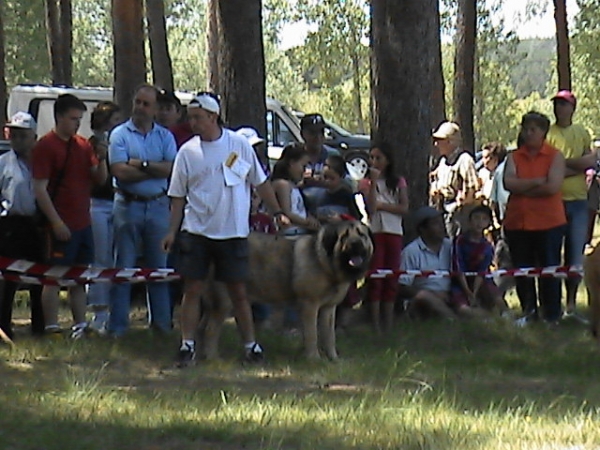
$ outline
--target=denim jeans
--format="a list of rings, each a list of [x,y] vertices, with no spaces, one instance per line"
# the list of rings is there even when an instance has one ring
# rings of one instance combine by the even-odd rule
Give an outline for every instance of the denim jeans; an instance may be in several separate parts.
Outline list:
[[[90,211],[91,215],[94,244],[94,259],[93,266],[107,268],[113,267],[114,261],[113,226],[113,200],[92,198]],[[109,306],[109,302],[111,289],[111,285],[106,283],[101,283],[97,284],[90,284],[88,292],[88,304],[91,306]]]
[[[513,262],[514,267],[520,268],[556,266],[560,265],[562,241],[564,225],[547,230],[536,231],[510,230],[505,231]],[[516,277],[516,288],[523,312],[527,314],[538,315],[538,298],[545,321],[557,321],[561,316],[561,284],[558,278],[548,277],[538,278],[538,292],[536,292],[536,279],[526,277]]]
[[[587,238],[588,216],[588,209],[587,200],[564,201],[565,212],[567,217],[567,224],[565,228],[564,241],[564,265],[582,265],[584,249]],[[566,283],[570,285],[575,289],[580,281],[580,277],[566,279]]]
[[[143,251],[144,263],[149,268],[166,268],[167,254],[161,249],[161,242],[167,233],[169,222],[169,200],[166,196],[147,202],[132,201],[128,203],[117,193],[114,203],[115,244],[116,250],[115,267],[128,268],[135,267],[139,248]],[[149,321],[151,326],[163,331],[171,330],[172,324],[168,283],[151,283],[147,284]],[[109,323],[109,331],[116,336],[124,334],[129,326],[130,299],[131,287],[129,283],[114,285],[110,303],[111,311]]]

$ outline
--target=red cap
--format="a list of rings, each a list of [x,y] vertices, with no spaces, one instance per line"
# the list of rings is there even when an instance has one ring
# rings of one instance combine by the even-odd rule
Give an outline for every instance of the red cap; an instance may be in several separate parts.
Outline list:
[[[561,90],[552,98],[553,102],[555,100],[564,100],[570,103],[574,106],[576,106],[577,102],[576,98],[573,93],[569,90]]]

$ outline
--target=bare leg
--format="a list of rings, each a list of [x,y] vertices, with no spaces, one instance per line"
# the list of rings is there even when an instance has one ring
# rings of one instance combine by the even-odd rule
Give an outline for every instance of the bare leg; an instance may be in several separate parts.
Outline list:
[[[184,340],[194,340],[199,323],[200,313],[200,301],[204,285],[203,281],[197,280],[184,280],[184,292],[181,307],[181,319],[180,319],[182,338]]]
[[[69,289],[69,298],[71,310],[73,318],[74,324],[78,324],[86,322],[86,314],[87,298],[84,286],[74,286]]]
[[[239,282],[235,283],[228,283],[227,288],[233,304],[233,311],[239,331],[245,344],[252,342],[255,342],[255,334],[251,308],[247,298],[246,286],[245,282]]]
[[[383,326],[383,332],[387,334],[391,332],[393,327],[395,307],[395,302],[382,302]]]
[[[414,301],[418,304],[425,307],[430,310],[442,317],[448,319],[454,319],[457,317],[455,313],[448,306],[442,297],[442,296],[435,293],[431,291],[423,290],[418,292],[414,298]]]
[[[381,323],[381,316],[380,318],[381,311],[380,307],[381,301],[370,301],[369,305],[370,309],[371,318],[371,322],[374,329],[375,333],[379,335],[382,334]]]
[[[56,286],[44,286],[42,292],[42,303],[44,315],[45,322],[46,326],[51,326],[58,325],[59,294],[60,287]]]

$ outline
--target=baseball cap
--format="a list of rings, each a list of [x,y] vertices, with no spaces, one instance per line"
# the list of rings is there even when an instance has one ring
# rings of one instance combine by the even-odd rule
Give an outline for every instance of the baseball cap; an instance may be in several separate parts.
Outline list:
[[[569,90],[561,90],[556,93],[556,94],[552,99],[552,101],[558,100],[562,100],[566,101],[574,106],[576,106],[577,102],[575,95]]]
[[[432,133],[432,137],[436,139],[448,139],[461,131],[459,125],[453,122],[446,121],[440,124],[438,128]]]
[[[209,92],[199,92],[190,102],[188,105],[189,108],[201,108],[205,110],[216,114],[220,114],[220,102],[218,97],[216,94]]]
[[[325,122],[321,114],[314,113],[304,115],[301,119],[300,122],[301,129],[323,130],[326,126]]]
[[[163,103],[172,104],[176,105],[179,110],[182,106],[181,102],[178,97],[177,97],[173,91],[162,90],[159,92],[158,101],[159,103]]]
[[[424,221],[443,215],[444,213],[429,206],[422,206],[413,213],[413,222],[416,227],[420,226]]]
[[[254,128],[248,127],[242,127],[236,130],[236,134],[241,136],[248,140],[249,144],[252,146],[265,142],[263,138],[259,136],[258,132]]]
[[[36,131],[37,125],[35,120],[31,114],[24,112],[20,111],[11,117],[10,121],[5,126],[9,128],[26,129],[30,129]]]

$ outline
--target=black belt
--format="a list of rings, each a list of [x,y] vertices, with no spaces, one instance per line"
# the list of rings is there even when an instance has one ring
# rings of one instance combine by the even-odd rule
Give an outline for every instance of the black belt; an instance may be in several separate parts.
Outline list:
[[[147,202],[151,201],[156,200],[166,195],[166,192],[163,191],[155,195],[149,196],[144,196],[131,193],[125,191],[118,188],[117,192],[122,195],[125,201],[129,202],[133,201],[140,202]]]

